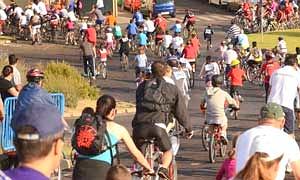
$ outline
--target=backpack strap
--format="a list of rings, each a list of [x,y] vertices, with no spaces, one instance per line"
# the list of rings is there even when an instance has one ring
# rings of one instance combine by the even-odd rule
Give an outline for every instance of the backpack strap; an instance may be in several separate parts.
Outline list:
[[[111,166],[115,165],[114,164],[113,148],[114,147],[116,148],[116,152],[117,164],[121,164],[120,163],[119,153],[118,144],[114,145],[112,145],[111,139],[109,135],[107,130],[105,130],[105,134],[107,138],[109,144],[108,148],[110,152],[111,160]]]

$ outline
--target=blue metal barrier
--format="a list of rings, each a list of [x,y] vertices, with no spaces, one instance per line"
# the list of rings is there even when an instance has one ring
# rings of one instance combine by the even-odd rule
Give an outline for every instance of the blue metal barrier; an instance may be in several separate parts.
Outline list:
[[[13,142],[14,134],[12,129],[10,125],[11,125],[11,122],[12,118],[15,108],[17,100],[17,97],[9,97],[11,98],[6,98],[4,103],[5,113],[4,121],[2,122],[1,129],[2,127],[1,136],[1,143],[2,147],[5,152],[10,151],[15,151],[15,146],[14,148]],[[64,111],[65,103],[65,99],[63,94],[59,93],[55,94],[51,94],[52,97],[55,103],[62,115],[63,115]]]

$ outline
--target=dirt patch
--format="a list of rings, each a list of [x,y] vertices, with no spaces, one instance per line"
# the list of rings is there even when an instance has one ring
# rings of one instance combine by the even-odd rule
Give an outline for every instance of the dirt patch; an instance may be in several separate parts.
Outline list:
[[[85,107],[91,107],[95,109],[96,105],[96,100],[80,100],[76,108],[66,108],[65,111],[64,116],[65,118],[76,117],[80,116],[80,115],[82,111]],[[119,114],[130,113],[136,112],[135,111],[135,104],[130,103],[121,101],[117,101],[117,109]]]

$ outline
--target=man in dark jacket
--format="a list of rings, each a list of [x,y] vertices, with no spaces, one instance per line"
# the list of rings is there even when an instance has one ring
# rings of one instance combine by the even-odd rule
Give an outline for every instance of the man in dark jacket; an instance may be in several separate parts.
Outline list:
[[[157,61],[152,64],[151,68],[152,72],[152,79],[144,82],[139,86],[136,92],[136,113],[132,123],[133,129],[133,138],[137,146],[137,147],[141,148],[143,144],[145,139],[150,139],[155,138],[158,146],[163,153],[162,158],[162,165],[158,171],[158,174],[163,178],[168,179],[168,168],[172,160],[172,156],[171,143],[169,137],[167,133],[166,128],[170,119],[175,118],[185,129],[187,133],[189,138],[191,138],[193,134],[192,127],[189,118],[186,106],[184,102],[184,99],[175,85],[166,82],[163,78],[167,65],[165,62]],[[154,90],[152,94],[156,94],[152,97],[157,97],[158,101],[153,102],[147,100],[149,96],[151,96],[147,88],[151,88],[155,85],[159,90]]]

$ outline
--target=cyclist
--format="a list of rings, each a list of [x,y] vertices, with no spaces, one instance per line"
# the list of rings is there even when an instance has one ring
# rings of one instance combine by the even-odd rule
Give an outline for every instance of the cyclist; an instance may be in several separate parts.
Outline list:
[[[143,30],[139,30],[138,39],[138,43],[139,47],[146,48],[147,47],[148,39],[147,35],[145,34]]]
[[[147,66],[148,62],[147,56],[146,56],[144,48],[140,48],[139,50],[139,54],[135,56],[134,60],[135,66],[135,70],[136,78],[138,78],[142,76],[142,73],[143,75]]]
[[[98,25],[102,25],[104,21],[105,17],[103,16],[102,12],[99,8],[98,9],[96,5],[93,5],[93,7],[91,11],[88,13],[91,15],[95,15],[96,17],[96,19],[95,24]]]
[[[40,42],[41,39],[40,34],[41,33],[40,30],[42,22],[42,18],[41,17],[37,12],[38,11],[34,11],[34,15],[31,17],[29,25],[31,33],[32,39],[32,45],[33,45],[38,42]]]
[[[107,52],[108,50],[108,55],[111,57],[113,53],[114,45],[114,36],[112,32],[112,28],[108,27],[106,31],[106,35],[105,33],[106,37],[105,41]]]
[[[70,44],[77,45],[75,38],[75,36],[74,31],[75,27],[74,23],[69,17],[66,23],[66,28],[68,32],[67,31],[65,42],[66,45]]]
[[[24,12],[22,12],[20,18],[19,25],[19,29],[20,33],[24,31],[25,27],[26,29],[28,24],[27,18],[28,17],[26,17]]]
[[[119,53],[120,57],[120,61],[122,61],[122,57],[124,53],[128,58],[130,49],[129,40],[130,39],[128,39],[126,34],[124,34],[122,38],[119,40],[120,46]]]
[[[158,175],[163,178],[169,179],[168,168],[172,160],[172,154],[171,143],[166,130],[168,123],[173,116],[181,125],[183,125],[190,139],[192,137],[193,133],[190,121],[189,121],[187,109],[185,105],[184,100],[176,86],[168,83],[163,79],[167,65],[167,64],[161,61],[155,61],[151,66],[152,75],[152,79],[144,81],[142,84],[140,84],[136,92],[136,102],[137,106],[136,109],[136,113],[132,122],[133,130],[133,137],[134,141],[138,148],[142,148],[145,139],[150,139],[155,138],[157,142],[156,143],[160,150],[163,152],[162,157],[162,164],[158,170]],[[159,98],[163,98],[165,103],[161,104],[159,100],[150,91],[160,93]],[[162,97],[160,95],[164,94]],[[155,101],[151,101],[151,99]]]
[[[163,38],[163,47],[166,52],[170,47],[172,43],[173,37],[171,36],[169,31],[166,31],[166,33]]]
[[[160,28],[163,32],[164,33],[167,29],[167,20],[160,14],[158,14],[156,20],[155,18],[154,22],[156,29]]]
[[[239,92],[243,85],[243,80],[246,80],[247,78],[245,73],[244,70],[241,69],[239,63],[240,65],[240,61],[237,59],[236,59],[231,62],[232,69],[228,72],[227,76],[230,81],[230,93],[231,97],[233,97],[236,101],[237,108],[239,109],[240,105],[240,101],[241,103],[243,100]]]
[[[177,54],[179,51],[179,50],[183,44],[184,43],[183,39],[180,34],[181,33],[175,33],[175,36],[172,41],[172,47],[175,51]]]
[[[109,26],[109,27],[113,27],[116,22],[116,17],[112,15],[112,12],[110,11],[107,12],[107,17],[105,19],[105,24]]]
[[[252,43],[252,49],[251,47],[250,52],[247,58],[248,60],[247,64],[248,63],[251,67],[252,66],[256,65],[261,66],[263,58],[262,57],[262,53],[261,49],[257,47],[257,43],[258,42],[254,41]]]
[[[172,78],[175,84],[182,95],[185,101],[186,108],[187,106],[188,108],[188,103],[190,99],[189,91],[188,86],[188,78],[185,72],[180,65],[180,64],[177,58],[175,60],[175,58],[173,59],[168,59],[167,62],[170,67],[171,65],[172,71]]]
[[[144,30],[147,34],[147,36],[149,39],[151,35],[153,38],[153,34],[155,30],[155,26],[153,21],[148,17],[147,18],[143,25],[144,26]]]
[[[201,79],[205,78],[205,81],[206,87],[210,87],[212,86],[211,83],[211,79],[213,75],[219,75],[220,73],[219,65],[216,62],[212,61],[211,56],[206,56],[206,61],[204,65],[203,63],[203,65],[200,72],[200,77]]]
[[[191,33],[191,43],[195,51],[196,55],[197,58],[200,53],[200,49],[201,45],[198,37],[197,36],[196,32],[192,32],[194,33]]]
[[[155,39],[155,44],[158,48],[163,41],[164,35],[164,34],[163,30],[160,28],[158,28],[156,32]]]
[[[192,27],[195,25],[196,21],[196,17],[192,11],[193,10],[186,9],[185,12],[186,10],[186,14],[184,18],[183,23],[186,29],[187,28],[189,32],[191,30],[191,26]]]
[[[261,70],[261,74],[264,74],[265,79],[264,77],[265,95],[265,101],[267,104],[268,95],[269,97],[270,87],[270,80],[271,76],[276,70],[280,68],[280,64],[276,61],[274,60],[274,56],[272,52],[271,51],[267,51],[265,54],[266,61],[262,66]]]
[[[237,52],[234,50],[233,49],[233,44],[229,44],[226,51],[224,53],[224,62],[226,66],[225,69],[225,74],[228,74],[229,70],[230,72],[231,66],[231,62],[236,59],[238,58]]]
[[[287,45],[283,37],[281,36],[279,37],[278,38],[278,43],[277,47],[281,62],[284,62],[285,58],[286,55],[288,51],[287,49]]]
[[[188,40],[186,45],[182,53],[182,57],[186,59],[190,64],[192,67],[192,72],[195,72],[196,64],[197,52],[196,54],[195,47],[193,47],[192,42],[191,40]]]
[[[95,50],[95,48],[97,40],[97,33],[95,27],[92,27],[94,26],[90,23],[86,24],[88,25],[88,27],[86,31],[85,32],[85,37],[83,38],[86,38],[88,42],[92,43],[92,44]]]
[[[143,15],[140,11],[139,7],[138,10],[137,8],[134,14],[133,13],[133,18],[132,18],[136,24],[138,26],[136,27],[140,27],[143,23],[144,22]]]
[[[122,37],[122,30],[120,26],[116,23],[114,25],[113,31],[114,37],[117,43]]]
[[[248,36],[246,34],[245,35],[243,30],[242,29],[241,31],[237,38],[238,39],[238,43],[237,44],[241,46],[242,50],[243,51],[249,48],[250,45],[249,44]]]
[[[84,67],[84,74],[85,76],[89,76],[88,72],[88,68],[91,74],[89,75],[94,79],[95,79],[94,62],[94,58],[96,54],[96,50],[92,43],[88,42],[87,38],[85,38],[83,42],[80,44],[80,48],[82,52],[81,54],[82,56]]]
[[[174,32],[175,33],[181,33],[182,29],[181,22],[178,20],[176,20],[175,24],[171,26],[170,30]]]
[[[138,30],[138,28],[132,19],[130,21],[130,25],[129,23],[127,27],[126,30],[127,28],[128,37],[130,41],[135,41],[135,38],[137,34]]]
[[[236,101],[225,91],[221,89],[221,88],[223,84],[223,76],[219,75],[213,75],[212,78],[212,86],[211,88],[207,88],[204,94],[201,99],[201,102],[200,107],[205,107],[206,105],[205,117],[206,115],[205,123],[209,125],[216,125],[216,124],[220,125],[222,129],[221,136],[224,143],[224,144],[228,144],[227,135],[228,119],[227,119],[224,108],[224,104],[227,103],[232,106],[235,107],[237,106]]]
[[[144,157],[142,153],[138,150],[131,137],[127,129],[123,126],[115,122],[115,118],[117,114],[116,100],[112,96],[106,95],[102,95],[97,101],[96,110],[95,115],[99,115],[106,123],[106,130],[113,146],[112,147],[112,154],[110,149],[107,149],[102,153],[98,155],[83,155],[79,154],[79,156],[76,160],[73,172],[73,180],[87,180],[85,179],[93,180],[106,180],[106,175],[109,169],[113,165],[113,161],[117,154],[117,148],[115,145],[120,142],[123,141],[127,148],[130,153],[134,159],[136,161],[144,167],[146,171],[153,175],[154,171]]]
[[[107,63],[108,54],[109,56],[107,49],[106,49],[104,44],[102,44],[104,43],[100,44],[100,48],[98,49],[97,50],[97,55],[100,60],[100,61],[101,62],[97,63],[97,75],[101,74],[100,73],[99,64],[100,64],[103,63],[105,67],[107,66],[106,61]]]
[[[211,25],[208,25],[204,30],[204,40],[207,41],[207,50],[210,48],[212,48],[212,37],[214,34],[214,32],[212,28],[211,29]]]
[[[236,45],[238,41],[238,38],[237,40],[239,33],[240,35],[241,29],[238,25],[237,26],[234,20],[231,21],[231,26],[228,30],[227,32],[227,36],[226,37],[231,39],[231,43],[234,45]]]

